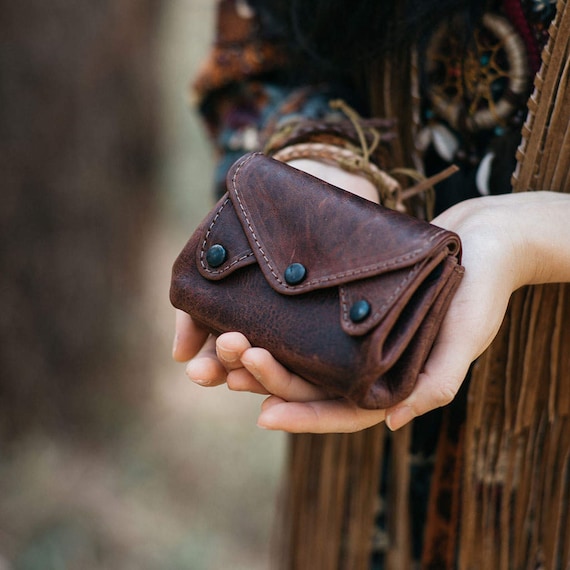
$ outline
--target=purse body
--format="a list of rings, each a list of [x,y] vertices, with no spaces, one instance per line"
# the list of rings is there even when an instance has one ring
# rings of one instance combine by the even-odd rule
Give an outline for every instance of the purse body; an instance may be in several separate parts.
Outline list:
[[[365,408],[387,408],[404,399],[412,390],[431,349],[442,320],[464,271],[460,264],[461,243],[456,234],[401,213],[377,205],[259,153],[252,153],[238,160],[227,174],[227,192],[200,224],[174,263],[171,287],[171,304],[185,311],[215,336],[228,331],[241,331],[253,345],[266,348],[287,368],[339,397],[344,397]]]

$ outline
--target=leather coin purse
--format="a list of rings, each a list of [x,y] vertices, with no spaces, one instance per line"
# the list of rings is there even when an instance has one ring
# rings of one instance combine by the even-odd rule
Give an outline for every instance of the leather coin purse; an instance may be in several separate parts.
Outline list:
[[[257,152],[238,159],[227,175],[227,192],[200,224],[174,263],[170,294],[172,305],[186,312],[215,336],[228,331],[241,331],[253,345],[266,348],[287,368],[339,397],[346,398],[365,408],[387,408],[404,399],[412,390],[431,349],[442,320],[464,272],[460,264],[461,244],[458,235],[394,210],[377,205]]]

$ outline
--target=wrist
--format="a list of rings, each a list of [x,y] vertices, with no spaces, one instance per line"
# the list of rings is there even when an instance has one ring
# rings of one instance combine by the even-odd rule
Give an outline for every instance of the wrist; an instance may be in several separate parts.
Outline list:
[[[444,212],[434,220],[435,224],[457,232],[462,237],[466,262],[471,262],[473,257],[489,256],[490,265],[500,272],[505,282],[513,291],[525,285],[570,281],[570,195],[553,192],[523,192],[478,198],[460,203]]]
[[[518,207],[512,216],[516,218],[524,244],[520,254],[525,258],[527,265],[525,273],[525,284],[538,284],[570,281],[570,195],[556,192],[544,192],[521,192]]]
[[[312,159],[296,159],[288,162],[289,165],[305,172],[352,193],[374,202],[378,203],[378,192],[376,188],[368,178],[345,170],[335,165],[321,161]]]

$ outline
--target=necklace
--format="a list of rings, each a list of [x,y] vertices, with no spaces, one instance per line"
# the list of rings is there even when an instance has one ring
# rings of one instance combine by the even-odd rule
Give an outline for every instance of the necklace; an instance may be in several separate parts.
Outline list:
[[[456,20],[439,28],[432,37],[427,50],[427,74],[429,86],[428,95],[433,113],[459,132],[474,132],[506,126],[507,122],[526,94],[529,82],[529,71],[524,43],[510,22],[504,17],[487,12],[482,19],[481,26],[474,32],[474,42],[465,46]]]
[[[433,152],[444,163],[461,164],[465,176],[473,176],[479,194],[508,190],[508,182],[526,111],[526,104],[532,84],[531,79],[540,66],[540,51],[547,36],[548,16],[552,17],[550,0],[497,0],[493,11],[485,12],[475,30],[458,17],[441,25],[428,39],[423,70],[425,79],[422,112],[423,126],[417,133],[416,146],[419,153],[434,160]]]

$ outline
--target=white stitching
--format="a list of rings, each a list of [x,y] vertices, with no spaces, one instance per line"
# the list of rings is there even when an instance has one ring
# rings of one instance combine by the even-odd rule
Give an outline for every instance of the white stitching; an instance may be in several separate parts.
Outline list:
[[[243,214],[250,232],[254,240],[270,271],[276,280],[282,285],[286,286],[279,278],[272,267],[270,262],[257,238],[249,220],[248,216],[242,203],[239,194],[236,184],[238,174],[242,167],[260,153],[250,155],[246,160],[245,160],[237,166],[236,170],[232,179],[232,185],[241,210]]]
[[[201,264],[205,272],[212,275],[218,275],[223,273],[238,263],[254,255],[253,252],[249,252],[249,253],[238,258],[233,261],[229,264],[219,269],[213,270],[209,269],[201,260]]]
[[[238,263],[249,257],[253,256],[253,251],[236,259],[229,264],[221,268],[214,270],[209,269],[204,260],[204,255],[206,246],[208,239],[212,232],[214,226],[219,218],[224,207],[230,202],[229,196],[221,205],[208,228],[201,246],[200,257],[200,263],[204,271],[209,274],[214,275],[220,274],[226,271]]]
[[[418,273],[421,262],[418,262],[408,273],[402,280],[397,288],[393,292],[391,296],[376,310],[370,319],[367,319],[367,322],[376,320],[378,316],[385,312],[385,309],[390,306],[399,293],[411,279],[413,275]],[[348,319],[348,296],[345,292],[345,288],[349,286],[340,286],[343,309],[343,318],[346,322]],[[353,325],[347,322],[347,328],[350,330],[358,330],[363,326]]]
[[[257,246],[271,273],[279,284],[288,289],[292,289],[298,291],[317,285],[335,280],[376,272],[380,269],[387,269],[402,262],[414,257],[419,253],[426,251],[427,247],[425,246],[416,249],[406,254],[385,262],[372,265],[354,270],[343,272],[313,280],[310,280],[294,287],[290,287],[280,279],[278,275],[273,268],[270,261],[266,255],[253,229],[247,213],[241,200],[237,186],[237,178],[240,171],[247,163],[255,157],[263,154],[259,153],[253,153],[237,166],[234,174],[232,178],[232,186],[249,230]],[[441,229],[427,239],[426,245],[433,241],[446,230]],[[403,280],[402,286],[406,283]],[[411,273],[415,270],[412,268]],[[409,276],[404,279],[408,280]]]

